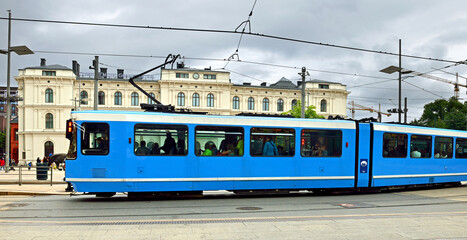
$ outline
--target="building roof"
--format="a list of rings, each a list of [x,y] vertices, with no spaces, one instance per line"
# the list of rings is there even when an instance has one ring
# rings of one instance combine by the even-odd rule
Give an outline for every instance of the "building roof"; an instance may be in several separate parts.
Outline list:
[[[277,88],[288,89],[292,89],[297,88],[297,84],[296,86],[293,82],[288,79],[284,77],[282,77],[278,82],[274,83],[269,86],[271,88]]]
[[[314,83],[318,83],[333,84],[339,84],[345,86],[344,84],[336,82],[327,81],[325,80],[313,79],[309,81],[305,81],[307,82]]]
[[[32,67],[27,67],[24,69],[36,69],[53,70],[71,70],[71,69],[61,65],[55,64],[53,65],[38,66]]]

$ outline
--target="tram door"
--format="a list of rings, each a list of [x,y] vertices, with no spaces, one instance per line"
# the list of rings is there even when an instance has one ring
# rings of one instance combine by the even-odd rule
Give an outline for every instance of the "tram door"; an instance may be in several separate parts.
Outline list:
[[[371,141],[373,140],[372,135],[372,128],[371,123],[358,123],[358,132],[357,139],[359,143],[358,146],[358,151],[356,157],[356,187],[370,187],[370,177],[371,161],[370,157],[371,151]]]

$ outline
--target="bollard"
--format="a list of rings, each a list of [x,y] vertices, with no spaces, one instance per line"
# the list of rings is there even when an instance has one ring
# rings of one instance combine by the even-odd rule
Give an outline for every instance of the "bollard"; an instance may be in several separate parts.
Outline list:
[[[22,167],[20,164],[19,169],[19,186],[22,186]]]
[[[51,181],[50,182],[50,186],[54,185],[53,184],[53,167],[49,167],[50,169],[50,174],[51,172],[50,177]]]

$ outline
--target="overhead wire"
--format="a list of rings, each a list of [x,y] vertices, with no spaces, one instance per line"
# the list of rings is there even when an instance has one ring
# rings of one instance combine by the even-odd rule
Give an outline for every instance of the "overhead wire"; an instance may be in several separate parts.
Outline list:
[[[63,24],[84,25],[89,26],[112,27],[128,28],[147,29],[158,30],[181,31],[201,32],[214,33],[237,34],[242,34],[265,38],[308,44],[349,50],[380,54],[395,56],[401,56],[401,57],[418,59],[459,64],[467,64],[467,60],[457,61],[435,58],[389,52],[379,50],[375,50],[341,45],[331,44],[319,42],[272,35],[259,33],[249,32],[240,32],[229,30],[208,29],[196,28],[170,27],[166,27],[158,26],[160,27],[138,25],[120,24],[98,23],[87,22],[69,21],[49,20],[39,19],[17,18],[11,18],[12,21],[35,22],[46,23]],[[9,18],[4,17],[0,17],[0,20],[9,20]]]
[[[99,56],[122,57],[126,57],[147,58],[152,58],[165,59],[167,56],[149,55],[125,54],[96,53],[86,52],[57,51],[39,50],[34,51],[39,53],[56,54],[62,54],[81,55],[85,55],[94,56],[99,55]],[[369,78],[380,79],[395,80],[392,78],[375,76],[352,73],[341,72],[335,71],[314,69],[312,68],[307,68],[308,71],[342,75]],[[294,69],[301,69],[301,67],[290,66],[286,65],[270,63],[250,61],[238,61],[239,63],[243,63],[257,65],[275,67],[279,68]],[[202,61],[227,61],[226,59],[214,58],[191,57],[183,56],[182,59]],[[375,82],[370,84],[376,84]]]
[[[245,32],[246,27],[249,26],[249,31],[251,34],[251,24],[250,19],[253,14],[253,11],[256,5],[257,1],[258,0],[255,0],[252,8],[248,16],[247,20],[242,22],[236,29],[235,31],[240,27],[243,25],[244,25],[238,42],[237,47],[234,53],[229,57],[227,62],[224,67],[224,70],[230,62],[230,60],[231,60],[235,59],[235,55],[239,61],[239,57],[238,53],[239,49],[243,36]]]

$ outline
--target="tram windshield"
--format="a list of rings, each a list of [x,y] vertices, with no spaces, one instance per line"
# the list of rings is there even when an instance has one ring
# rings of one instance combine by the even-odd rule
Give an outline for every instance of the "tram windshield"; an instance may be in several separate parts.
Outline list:
[[[109,153],[109,125],[105,123],[82,123],[81,144],[81,148],[82,154],[87,155],[105,155]]]
[[[77,141],[76,132],[76,128],[73,128],[72,132],[72,136],[70,140],[70,143],[66,159],[76,159],[77,155]]]

